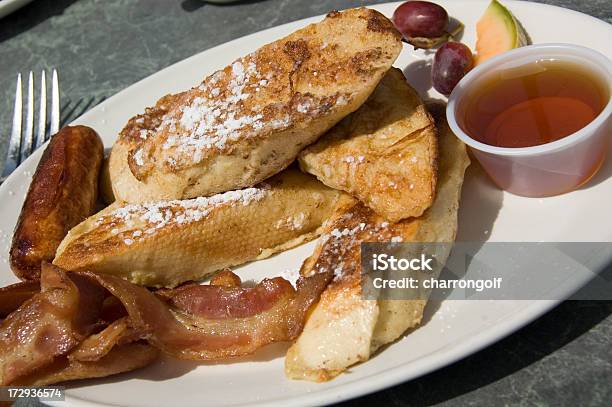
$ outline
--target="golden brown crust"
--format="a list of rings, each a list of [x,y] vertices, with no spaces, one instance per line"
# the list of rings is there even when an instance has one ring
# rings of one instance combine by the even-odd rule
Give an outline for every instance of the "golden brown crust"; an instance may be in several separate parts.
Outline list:
[[[389,221],[394,222],[407,218],[420,216],[433,202],[436,189],[438,145],[435,125],[418,95],[408,84],[400,70],[392,67],[371,96],[361,108],[346,118],[313,145],[302,151],[299,156],[300,165],[303,170],[316,176],[327,185],[350,193]]]
[[[164,199],[181,199],[211,195],[229,190],[253,186],[287,167],[302,149],[348,114],[356,110],[367,98],[398,55],[402,47],[399,35],[389,20],[378,12],[367,9],[352,9],[335,15],[317,24],[312,24],[282,39],[265,46],[206,78],[202,84],[187,91],[163,97],[156,105],[130,120],[121,133],[111,155],[110,169],[115,197],[128,202],[140,202]]]
[[[390,20],[383,15],[373,10],[368,9],[369,13],[365,16],[361,18],[367,19],[367,27],[369,31],[380,33],[389,33],[401,40],[401,35]]]
[[[43,261],[50,262],[54,259],[57,248],[69,230],[93,213],[97,197],[98,177],[103,156],[103,146],[98,134],[92,129],[84,126],[64,127],[52,138],[42,157],[33,178],[16,227],[10,252],[10,261],[12,270],[20,279],[35,279],[40,277],[40,266]]]
[[[267,256],[315,237],[319,228],[332,212],[340,193],[323,185],[313,177],[294,168],[290,168],[257,187],[189,200],[156,202],[144,204],[129,204],[117,202],[72,229],[59,247],[54,263],[68,270],[86,270],[101,274],[114,274],[140,285],[174,287],[186,281],[200,279],[218,270]]]
[[[420,323],[428,292],[421,292],[418,300],[382,299],[364,300],[361,284],[360,243],[365,242],[451,242],[455,239],[460,194],[465,170],[469,163],[465,146],[450,130],[444,119],[436,115],[440,147],[440,163],[436,197],[432,206],[420,217],[405,219],[396,223],[389,222],[352,197],[346,198],[326,225],[324,233],[312,256],[304,262],[301,273],[307,275],[333,270],[335,278],[321,295],[319,303],[313,309],[301,335],[287,353],[285,365],[286,375],[291,378],[318,381],[330,380],[354,364],[368,360],[376,350],[400,337],[407,329],[415,327]],[[450,251],[450,245],[445,245],[435,258],[443,264]],[[402,246],[397,246],[397,250],[402,250]]]

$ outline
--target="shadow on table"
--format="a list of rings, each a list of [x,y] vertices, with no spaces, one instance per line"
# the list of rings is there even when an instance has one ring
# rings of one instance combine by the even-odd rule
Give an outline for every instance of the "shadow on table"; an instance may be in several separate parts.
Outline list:
[[[69,99],[62,104],[61,108],[60,127],[64,127],[79,117],[92,108],[104,101],[106,98],[105,96],[101,97],[81,98],[75,101]]]
[[[223,3],[218,3],[210,2],[203,0],[182,0],[181,5],[182,9],[188,12],[192,12],[197,10],[206,5],[222,6],[228,6],[240,4],[258,3],[266,0],[241,0],[233,2]]]
[[[10,15],[5,17],[0,20],[0,42],[13,37],[34,27],[52,16],[59,15],[69,6],[78,0],[48,0],[44,1],[38,0],[30,3]]]
[[[431,405],[448,401],[497,381],[518,371],[546,357],[582,335],[612,314],[612,302],[600,301],[566,301],[534,322],[512,335],[471,356],[454,364],[414,380],[377,393],[337,405],[341,406],[364,406],[368,405],[411,406]]]

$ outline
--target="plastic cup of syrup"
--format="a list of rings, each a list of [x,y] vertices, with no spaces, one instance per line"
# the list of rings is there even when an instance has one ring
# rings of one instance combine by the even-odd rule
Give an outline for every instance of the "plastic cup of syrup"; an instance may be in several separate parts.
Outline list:
[[[470,147],[473,154],[488,174],[499,187],[514,194],[531,197],[553,196],[575,190],[592,178],[605,160],[608,148],[608,140],[612,133],[612,62],[605,56],[589,48],[566,44],[543,44],[519,48],[499,55],[473,69],[461,80],[450,96],[447,108],[447,117],[450,127],[458,137]]]

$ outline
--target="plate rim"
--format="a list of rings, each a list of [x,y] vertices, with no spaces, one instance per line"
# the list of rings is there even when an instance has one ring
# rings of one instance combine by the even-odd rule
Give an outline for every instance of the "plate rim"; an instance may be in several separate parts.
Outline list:
[[[488,329],[479,334],[464,338],[460,344],[447,351],[440,351],[436,354],[420,361],[405,363],[387,370],[377,372],[360,379],[334,387],[288,397],[248,403],[238,403],[232,405],[267,405],[271,406],[292,405],[321,405],[349,400],[394,386],[427,374],[465,358],[501,340],[532,322],[559,304],[563,300],[531,300],[529,305],[523,308],[511,319],[495,324],[495,329]],[[237,43],[247,42],[267,31],[282,30],[297,24],[304,25],[320,20],[325,14],[295,20],[239,37],[204,50],[172,64],[148,76],[133,83],[114,94],[94,109],[101,109],[105,106],[113,104],[114,100],[142,82],[151,80],[165,71],[189,64],[203,53],[211,53],[223,47],[228,47]],[[558,6],[521,0],[504,0],[506,4],[522,4],[526,6],[577,15],[581,18],[587,18],[612,30],[612,26],[599,18],[571,9]],[[95,407],[113,406],[116,404],[101,403],[70,395],[68,390],[64,402],[46,402],[50,405],[64,406],[66,402],[80,406]],[[0,195],[6,193],[5,189],[10,188],[18,179],[14,171],[0,187]],[[396,1],[363,6],[376,9],[402,3]],[[426,367],[419,369],[417,373],[406,371],[416,363],[427,363]],[[69,125],[78,124],[88,119],[89,111],[73,121]],[[24,162],[39,160],[43,150],[42,148]],[[480,3],[485,4],[487,0],[457,0],[464,3]],[[33,0],[5,0],[11,2],[26,4]],[[350,392],[342,391],[348,387],[352,387]],[[0,19],[2,11],[0,5]],[[356,382],[361,384],[355,387]]]
[[[24,6],[33,1],[34,0],[0,0],[0,19],[5,17]]]

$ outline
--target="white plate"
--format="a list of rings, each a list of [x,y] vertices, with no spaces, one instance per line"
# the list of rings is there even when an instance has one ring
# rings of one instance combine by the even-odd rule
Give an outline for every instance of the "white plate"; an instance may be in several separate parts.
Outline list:
[[[0,0],[0,18],[1,18],[9,14],[27,4],[33,0]]]
[[[285,344],[265,348],[254,357],[228,363],[210,363],[200,364],[166,359],[146,369],[101,380],[84,381],[68,389],[67,396],[72,405],[86,406],[101,405],[164,406],[236,405],[261,403],[271,405],[309,405],[331,403],[369,393],[414,378],[451,363],[483,348],[523,326],[554,306],[556,301],[448,301],[428,306],[424,325],[367,362],[352,369],[331,382],[320,384],[287,380],[283,373]],[[583,189],[563,196],[545,199],[527,199],[505,194],[495,188],[472,167],[467,176],[460,214],[460,240],[528,241],[612,241],[612,220],[609,213],[609,199],[612,195],[612,160],[608,161],[600,174]],[[153,75],[110,98],[76,121],[94,127],[109,147],[126,121],[165,94],[189,88],[216,69],[221,68],[236,58],[322,17],[316,17],[269,29],[219,46],[187,59]],[[612,27],[604,22],[570,10],[532,3],[505,1],[526,28],[534,42],[567,42],[588,46],[612,56]],[[0,221],[0,247],[3,258],[0,283],[4,285],[16,281],[6,262],[10,237],[32,173],[41,155],[40,150],[24,163],[0,188],[3,215]],[[313,248],[311,243],[267,260],[247,265],[237,270],[244,277],[258,279],[267,275],[276,275],[288,269],[296,269]],[[473,47],[475,40],[474,26],[488,2],[458,1],[440,1],[450,14],[466,24],[463,41]],[[415,53],[407,46],[395,65],[405,69],[411,83],[424,94],[428,92],[428,78],[423,67],[431,57],[423,52]],[[398,3],[375,6],[379,10],[390,16]],[[441,97],[430,91],[429,96]]]

